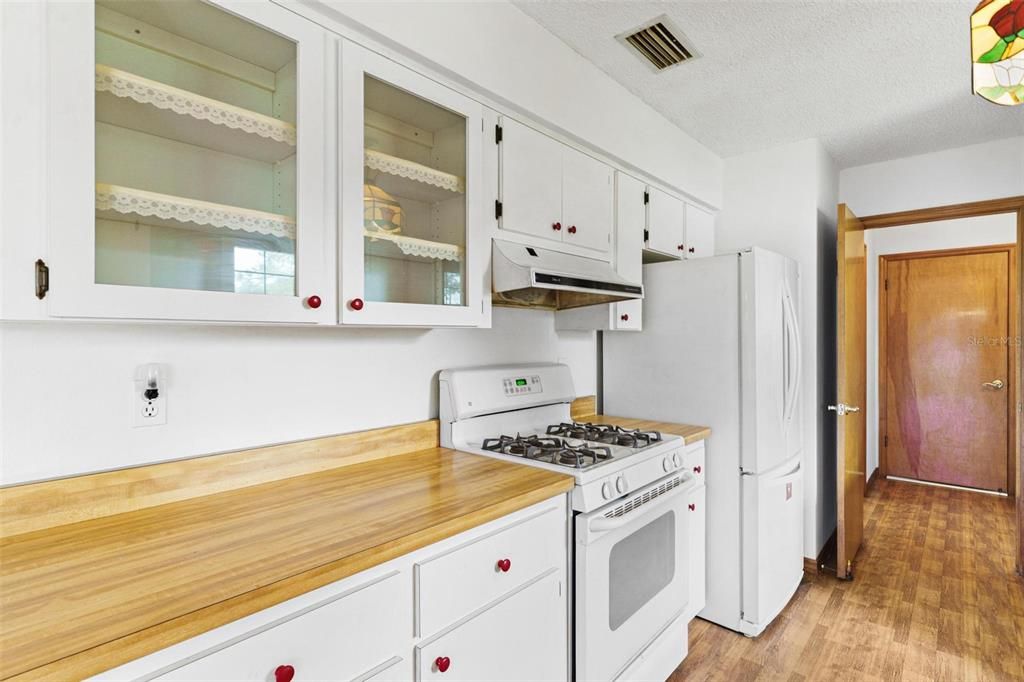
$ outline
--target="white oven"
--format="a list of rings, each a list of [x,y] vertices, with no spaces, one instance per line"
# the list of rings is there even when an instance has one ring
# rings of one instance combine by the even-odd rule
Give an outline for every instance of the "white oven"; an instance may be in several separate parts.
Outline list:
[[[648,645],[685,610],[689,593],[689,532],[688,503],[690,491],[698,485],[692,474],[680,472],[669,476],[592,512],[577,514],[575,518],[576,632],[576,680],[588,682],[615,680]]]

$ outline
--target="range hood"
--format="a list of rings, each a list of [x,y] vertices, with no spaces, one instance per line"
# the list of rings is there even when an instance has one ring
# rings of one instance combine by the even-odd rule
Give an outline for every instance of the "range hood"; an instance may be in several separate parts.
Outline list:
[[[633,299],[643,298],[643,284],[631,282],[618,275],[608,262],[495,239],[492,246],[493,303],[499,305],[542,308],[561,310]]]

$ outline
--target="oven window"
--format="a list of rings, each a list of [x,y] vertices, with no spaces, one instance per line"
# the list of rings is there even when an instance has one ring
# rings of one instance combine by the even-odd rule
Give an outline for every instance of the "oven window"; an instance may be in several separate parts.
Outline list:
[[[609,561],[609,628],[614,631],[630,618],[672,581],[675,573],[676,539],[676,513],[669,511],[617,543],[611,550]]]

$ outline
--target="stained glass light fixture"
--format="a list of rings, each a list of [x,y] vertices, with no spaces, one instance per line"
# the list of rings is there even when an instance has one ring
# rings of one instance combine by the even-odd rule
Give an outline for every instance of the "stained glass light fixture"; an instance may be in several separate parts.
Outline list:
[[[971,39],[973,66],[973,91],[984,98],[1001,105],[1014,105],[1024,103],[1024,0],[982,0],[971,16]]]

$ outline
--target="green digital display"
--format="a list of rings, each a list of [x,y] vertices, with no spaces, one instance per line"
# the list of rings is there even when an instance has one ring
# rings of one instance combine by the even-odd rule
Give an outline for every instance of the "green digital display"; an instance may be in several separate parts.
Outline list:
[[[519,378],[521,379],[516,379],[515,382],[516,386],[526,386],[527,384],[527,380],[525,379]]]

